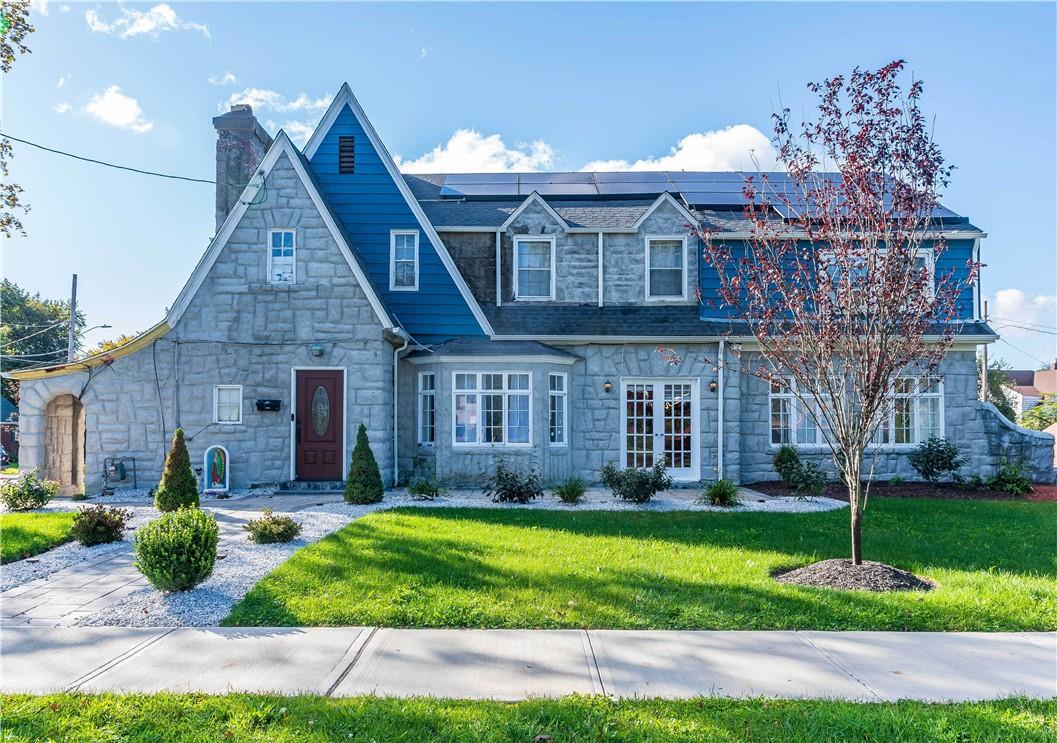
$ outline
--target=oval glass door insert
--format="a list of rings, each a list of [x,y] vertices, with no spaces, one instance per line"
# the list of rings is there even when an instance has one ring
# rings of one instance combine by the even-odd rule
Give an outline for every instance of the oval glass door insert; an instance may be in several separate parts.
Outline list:
[[[325,388],[320,385],[313,391],[311,406],[311,419],[313,428],[317,436],[322,437],[326,432],[329,424],[330,410],[329,396]]]

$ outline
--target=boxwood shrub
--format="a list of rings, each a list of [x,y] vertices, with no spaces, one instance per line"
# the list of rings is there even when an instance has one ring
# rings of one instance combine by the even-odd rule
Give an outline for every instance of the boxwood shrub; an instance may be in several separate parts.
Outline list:
[[[154,587],[163,591],[176,591],[189,590],[210,576],[216,559],[218,539],[218,527],[214,516],[196,508],[182,508],[164,515],[140,528],[134,538],[136,566]]]
[[[11,480],[0,483],[0,499],[7,508],[13,511],[35,510],[44,507],[58,492],[60,483],[42,478],[39,471],[35,469],[15,480]]]
[[[130,510],[99,505],[80,507],[74,518],[71,532],[74,538],[84,546],[91,546],[119,541],[126,526],[133,514]]]

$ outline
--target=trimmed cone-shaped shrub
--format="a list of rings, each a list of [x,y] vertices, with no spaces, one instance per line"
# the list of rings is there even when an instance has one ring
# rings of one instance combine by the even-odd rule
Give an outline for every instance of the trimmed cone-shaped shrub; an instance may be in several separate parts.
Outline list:
[[[180,508],[144,525],[138,530],[133,539],[136,559],[135,565],[154,587],[163,591],[176,591],[189,590],[211,576],[216,559],[218,539],[218,526],[213,516],[197,508]]]
[[[197,507],[199,503],[198,482],[192,469],[182,429],[178,428],[174,433],[172,444],[166,460],[161,480],[155,494],[155,505],[160,511],[167,512],[186,507]]]
[[[358,429],[356,443],[353,450],[348,474],[344,491],[344,501],[353,504],[367,504],[376,503],[382,500],[384,488],[379,467],[369,444],[365,425],[361,423]]]

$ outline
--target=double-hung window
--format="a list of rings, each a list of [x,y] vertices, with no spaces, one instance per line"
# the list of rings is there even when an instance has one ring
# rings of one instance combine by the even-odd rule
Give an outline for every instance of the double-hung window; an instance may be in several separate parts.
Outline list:
[[[817,426],[804,404],[796,396],[796,384],[794,378],[772,379],[770,389],[771,441],[773,445],[788,444],[806,446],[811,446],[821,442]]]
[[[418,374],[418,443],[425,445],[433,445],[435,441],[436,395],[436,378],[434,373],[426,372]]]
[[[396,291],[418,291],[419,259],[419,251],[418,247],[419,235],[418,230],[392,230],[390,245],[390,289]]]
[[[296,237],[294,229],[271,229],[269,233],[268,268],[268,282],[274,284],[296,284],[295,256],[296,248]]]
[[[453,377],[453,439],[456,446],[465,445],[516,446],[529,444],[531,427],[530,374],[522,372],[508,373],[498,373],[454,372]]]
[[[567,441],[567,373],[549,373],[548,403],[549,433],[549,443],[556,446],[565,445]]]
[[[685,236],[673,236],[669,237],[646,237],[646,300],[674,300],[687,299],[687,242]]]
[[[242,424],[242,385],[216,385],[214,389],[214,412],[213,419],[214,423],[227,424]]]
[[[878,428],[874,441],[879,444],[912,445],[920,444],[932,437],[941,437],[943,433],[943,385],[940,379],[932,377],[911,378],[902,377],[895,380],[889,392],[883,418]]]
[[[525,300],[554,300],[555,290],[555,237],[514,237],[515,266],[514,271],[514,299]]]

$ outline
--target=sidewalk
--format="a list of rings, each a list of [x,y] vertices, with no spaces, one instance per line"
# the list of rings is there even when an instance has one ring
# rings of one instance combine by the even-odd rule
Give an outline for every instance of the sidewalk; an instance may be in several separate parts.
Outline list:
[[[922,700],[974,700],[1023,695],[1046,698],[1057,696],[1057,633],[748,632],[564,630],[406,630],[378,628],[98,628],[21,626],[0,628],[0,690],[36,693],[65,690],[149,692],[164,691],[313,693],[340,696],[368,694],[517,700],[537,696],[555,697],[573,693],[675,698],[709,695],[731,697],[837,698],[863,701]]]

